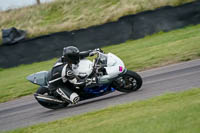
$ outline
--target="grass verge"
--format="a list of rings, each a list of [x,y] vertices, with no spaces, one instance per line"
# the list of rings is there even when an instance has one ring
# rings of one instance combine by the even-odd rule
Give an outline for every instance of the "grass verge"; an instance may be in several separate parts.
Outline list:
[[[132,41],[128,41],[125,43],[118,45],[109,46],[102,49],[106,52],[111,52],[119,56],[125,63],[128,69],[135,70],[139,71],[161,66],[178,62],[185,61],[193,59],[200,58],[200,30],[200,25],[195,25],[197,26],[192,26],[177,30],[166,33],[160,33],[149,36],[142,39]],[[34,93],[36,90],[37,86],[30,83],[25,79],[28,75],[42,70],[46,70],[50,69],[56,60],[57,59],[53,59],[53,60],[26,65],[23,65],[18,67],[6,69],[2,69],[0,72],[0,102],[4,102],[13,99],[26,95]]]
[[[195,89],[187,91],[180,93],[176,93],[168,94],[143,101],[111,107],[106,109],[90,113],[52,122],[44,123],[20,129],[17,129],[13,131],[9,131],[8,133],[49,133],[62,132],[85,133],[106,133],[104,132],[113,133],[160,133],[171,133],[169,132],[178,133],[198,133],[200,129],[200,120],[198,117],[200,114],[200,89]]]
[[[56,0],[51,3],[32,6],[15,10],[12,10],[4,12],[0,12],[0,29],[14,27],[28,31],[28,37],[34,37],[46,34],[63,31],[69,31],[82,28],[86,28],[90,26],[103,24],[109,22],[118,20],[120,17],[131,14],[135,14],[144,11],[149,10],[153,10],[157,8],[169,5],[173,6],[177,6],[185,3],[195,1],[193,0],[91,0]],[[0,35],[1,37],[1,32]]]

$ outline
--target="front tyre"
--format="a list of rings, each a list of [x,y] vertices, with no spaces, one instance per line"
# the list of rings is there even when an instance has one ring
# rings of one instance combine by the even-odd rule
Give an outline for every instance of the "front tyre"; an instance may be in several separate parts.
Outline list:
[[[131,92],[136,91],[141,88],[143,82],[141,76],[135,72],[128,70],[127,71],[124,75],[123,75],[113,82],[113,87],[117,90],[121,92]]]
[[[57,99],[52,96],[49,96],[48,93],[48,89],[43,87],[39,87],[35,95],[34,95],[36,100],[37,100],[39,104],[46,108],[51,109],[58,109],[63,108],[67,106],[68,106],[69,103],[57,103],[49,101],[43,99],[43,100],[37,98],[38,94],[39,95],[45,96],[48,100],[48,98],[51,99],[55,99],[55,100]]]

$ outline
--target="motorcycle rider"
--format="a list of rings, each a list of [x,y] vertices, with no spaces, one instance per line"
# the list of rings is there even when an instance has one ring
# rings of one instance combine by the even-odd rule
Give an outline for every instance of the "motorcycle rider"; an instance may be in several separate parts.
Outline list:
[[[80,52],[79,49],[73,46],[68,46],[63,49],[63,55],[56,63],[52,68],[49,80],[49,88],[52,89],[56,89],[56,92],[65,100],[72,103],[77,104],[80,99],[79,95],[73,90],[75,89],[79,89],[86,86],[86,82],[84,79],[80,79],[78,76],[73,73],[73,69],[76,69],[78,66],[78,64],[80,61],[82,59],[89,56],[93,56],[95,54],[92,50]],[[93,79],[86,79],[91,82],[89,84],[96,83],[96,78],[91,78]]]

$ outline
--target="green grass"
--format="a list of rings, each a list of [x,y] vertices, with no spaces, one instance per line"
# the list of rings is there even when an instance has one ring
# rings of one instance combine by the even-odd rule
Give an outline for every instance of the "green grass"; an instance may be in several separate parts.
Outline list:
[[[27,81],[26,78],[29,75],[38,71],[47,70],[51,68],[54,62],[56,62],[56,59],[52,59],[54,60],[47,61],[40,63],[36,63],[29,65],[22,65],[18,67],[6,69],[0,69],[0,102],[4,102],[19,97],[31,94],[37,90],[38,86],[32,84]]]
[[[149,36],[145,37],[145,38],[133,41],[128,41],[125,43],[119,45],[109,46],[104,48],[104,51],[108,52],[110,51],[113,53],[117,54],[120,58],[124,60],[125,63],[128,68],[134,70],[134,69],[138,70],[142,70],[174,63],[182,61],[187,61],[195,58],[199,58],[200,56],[200,41],[199,43],[200,37],[199,38],[200,32],[200,25],[196,25],[198,26],[191,26],[178,30],[173,31],[166,33],[162,32]]]
[[[21,129],[17,129],[13,131],[9,131],[9,133],[71,133],[198,133],[200,130],[200,120],[198,116],[200,115],[200,89],[193,89],[188,91],[177,93],[168,94],[143,101],[135,102],[128,104],[120,105],[94,112],[88,113],[81,115],[57,121],[39,124]]]
[[[28,31],[28,36],[33,37],[51,33],[63,31],[69,31],[82,28],[86,28],[90,26],[103,24],[109,22],[118,20],[121,17],[126,15],[135,14],[144,11],[149,10],[153,10],[157,8],[169,5],[174,6],[180,5],[185,3],[195,1],[193,0],[55,0],[55,2],[27,7],[15,10],[12,10],[4,12],[0,12],[0,29],[14,27]],[[1,32],[0,35],[1,37]]]
[[[200,30],[200,25],[192,26],[184,28],[179,30],[173,31],[166,33],[160,33],[137,40],[133,41],[128,41],[125,43],[118,45],[109,46],[102,49],[106,52],[111,52],[115,54],[121,58],[125,63],[128,69],[133,70],[140,71],[152,68],[183,61],[200,58]],[[51,68],[56,60],[57,59],[53,59],[48,61],[36,63],[28,65],[24,65],[13,68],[5,69],[0,70],[0,102],[4,102],[13,99],[26,95],[34,93],[36,90],[37,86],[30,83],[25,79],[27,75],[43,70],[47,70]]]

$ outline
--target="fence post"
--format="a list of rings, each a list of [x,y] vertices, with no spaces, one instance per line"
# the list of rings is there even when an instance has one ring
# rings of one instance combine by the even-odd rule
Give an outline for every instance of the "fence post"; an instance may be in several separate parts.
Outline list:
[[[40,4],[40,0],[36,0],[38,5]]]

